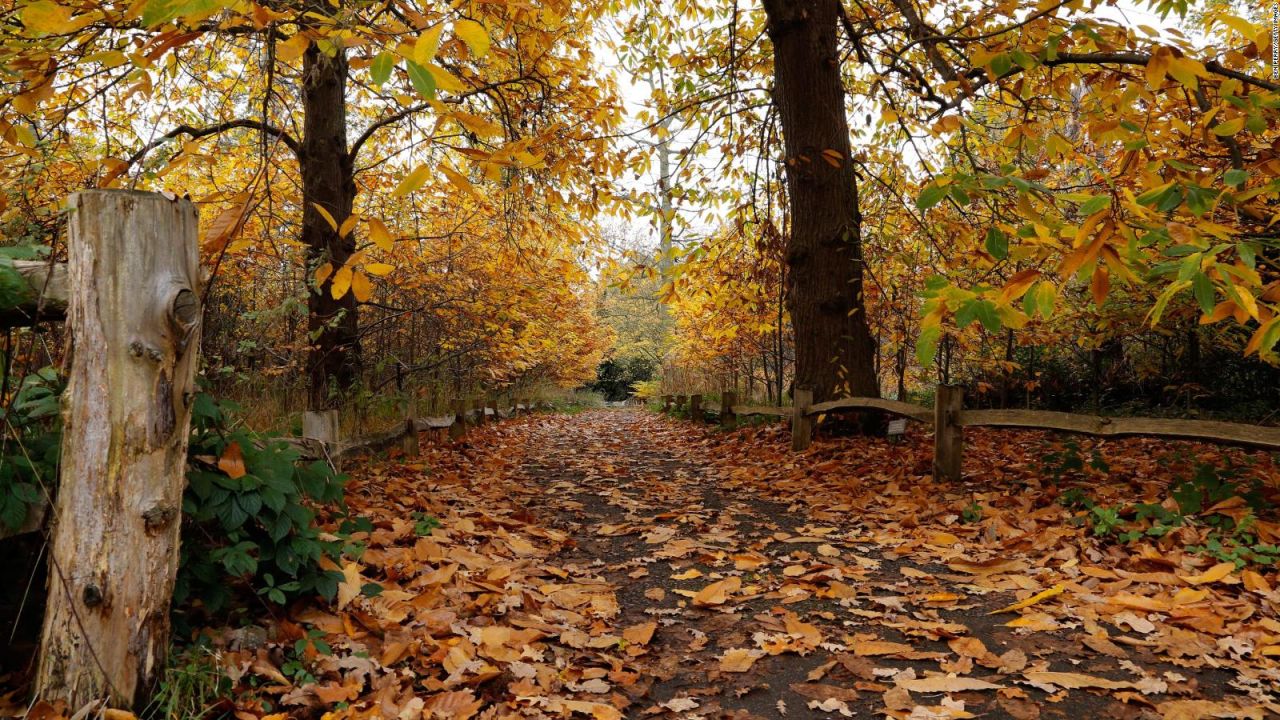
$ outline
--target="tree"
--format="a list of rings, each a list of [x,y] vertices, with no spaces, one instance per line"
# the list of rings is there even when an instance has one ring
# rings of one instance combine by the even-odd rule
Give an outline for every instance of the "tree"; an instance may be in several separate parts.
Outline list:
[[[236,150],[257,149],[263,176],[279,162],[296,161],[300,193],[283,205],[302,218],[296,228],[315,282],[308,295],[310,405],[331,406],[358,381],[360,366],[360,308],[369,298],[370,276],[353,266],[364,232],[373,240],[386,228],[362,211],[360,173],[384,168],[408,174],[393,196],[401,198],[422,187],[435,168],[413,162],[438,147],[461,156],[492,177],[543,169],[547,181],[581,172],[582,165],[559,164],[550,170],[526,149],[539,135],[565,157],[579,141],[604,151],[608,145],[588,140],[611,123],[611,91],[585,71],[589,57],[572,40],[600,11],[595,2],[567,3],[558,12],[541,12],[503,3],[429,6],[360,0],[253,3],[159,0],[120,6],[36,0],[19,5],[4,30],[4,128],[17,127],[32,147],[74,142],[77,128],[95,129],[89,103],[102,100],[103,143],[88,154],[123,152],[123,159],[102,159],[97,180],[103,186],[146,183],[169,162],[190,155],[193,143],[251,132],[261,141],[240,144]],[[256,176],[235,203],[213,222],[206,247],[216,268],[228,241],[262,202],[266,183]],[[458,133],[405,143],[403,128],[426,116],[459,123]],[[136,95],[153,121],[174,124],[156,137],[138,129],[126,106]],[[402,140],[399,147],[372,160],[364,154],[388,149],[379,139],[390,132]],[[564,122],[568,106],[583,114],[576,126]],[[164,117],[174,98],[184,122]],[[353,83],[352,69],[363,71]]]
[[[876,347],[868,326],[863,294],[862,222],[858,204],[858,183],[854,168],[837,43],[839,0],[764,0],[769,36],[773,44],[775,98],[781,120],[792,229],[786,250],[789,283],[787,299],[796,341],[795,386],[811,388],[818,403],[842,395],[880,397],[874,362]]]

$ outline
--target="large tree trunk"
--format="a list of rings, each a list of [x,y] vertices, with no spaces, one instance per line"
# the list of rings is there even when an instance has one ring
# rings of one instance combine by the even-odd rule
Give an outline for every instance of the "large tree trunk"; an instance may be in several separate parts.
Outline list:
[[[60,464],[60,480],[53,526],[48,596],[36,684],[37,695],[49,700],[62,699],[74,710],[101,698],[118,707],[142,702],[163,671],[169,644],[169,613],[179,556],[179,531],[194,380],[199,348],[199,282],[196,211],[191,203],[154,194],[101,190],[80,193],[72,198],[68,237],[70,299],[67,313],[71,345]]]
[[[311,269],[330,261],[335,270],[343,265],[355,249],[354,231],[343,238],[315,206],[323,207],[339,225],[351,214],[356,190],[352,162],[348,155],[345,85],[348,69],[344,50],[338,49],[335,56],[329,58],[314,44],[305,52],[303,95],[304,128],[300,154],[304,205],[303,210],[302,241],[306,247]],[[335,407],[340,396],[354,385],[358,377],[360,356],[357,301],[351,291],[336,300],[332,297],[331,278],[309,295],[309,329],[311,344],[308,359],[311,410]]]
[[[795,335],[795,388],[812,388],[815,403],[843,395],[879,397],[880,391],[874,368],[875,343],[868,329],[862,291],[861,222],[837,47],[838,0],[763,0],[774,50],[775,72],[774,100],[779,110],[784,137],[792,229],[786,252],[789,279],[787,299]]]

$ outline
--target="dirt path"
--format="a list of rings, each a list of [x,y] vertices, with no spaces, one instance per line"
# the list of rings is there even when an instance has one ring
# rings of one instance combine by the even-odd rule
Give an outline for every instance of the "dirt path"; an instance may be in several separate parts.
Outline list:
[[[239,706],[255,717],[285,709],[290,717],[345,718],[839,718],[1187,718],[1275,716],[1280,682],[1280,579],[1273,568],[1237,572],[1185,548],[1207,538],[1208,526],[1186,526],[1157,541],[1120,544],[1095,538],[1057,498],[1069,489],[1087,491],[1101,503],[1163,495],[1188,460],[1236,461],[1192,445],[1165,463],[1158,447],[1131,440],[1095,449],[1112,464],[1108,475],[1076,473],[1045,482],[1042,462],[1048,437],[972,433],[966,482],[948,485],[930,479],[928,437],[895,444],[869,438],[823,439],[805,454],[791,454],[784,429],[770,425],[725,432],[640,411],[621,410],[524,417],[471,431],[463,442],[424,446],[423,456],[356,464],[348,494],[352,511],[371,520],[374,530],[350,536],[365,552],[345,561],[336,603],[296,607],[265,648],[221,649],[244,689]],[[1273,459],[1254,457],[1250,472],[1275,473]],[[1255,519],[1258,532],[1280,532],[1270,517]],[[325,652],[297,651],[322,636]]]
[[[1216,700],[1230,694],[1231,673],[1211,667],[1174,667],[1146,650],[1142,633],[1130,633],[1133,644],[1115,643],[1095,622],[1066,624],[1022,630],[1005,626],[1017,614],[986,614],[1018,600],[937,563],[919,563],[874,540],[877,532],[852,511],[840,518],[813,518],[807,505],[767,502],[722,481],[725,471],[707,461],[711,454],[698,446],[702,431],[636,411],[592,412],[526,426],[523,439],[534,457],[514,472],[537,496],[535,514],[572,537],[571,547],[556,558],[572,572],[596,576],[616,589],[621,628],[652,620],[658,623],[648,655],[638,660],[643,678],[629,692],[636,701],[627,716],[640,717],[662,712],[684,716],[834,717],[849,713],[870,717],[889,708],[905,714],[922,705],[938,716],[1072,717],[1084,712],[1103,717],[1149,716],[1155,703],[1172,698]],[[955,691],[906,693],[895,685],[910,671],[927,690],[926,675],[951,673],[955,681],[938,680],[937,688]],[[691,596],[720,580],[741,585],[718,604],[697,603]],[[727,672],[726,656],[751,665],[746,672]],[[1027,671],[1079,673],[1080,677],[1030,675]],[[1070,688],[1070,684],[1109,683],[1114,687]]]

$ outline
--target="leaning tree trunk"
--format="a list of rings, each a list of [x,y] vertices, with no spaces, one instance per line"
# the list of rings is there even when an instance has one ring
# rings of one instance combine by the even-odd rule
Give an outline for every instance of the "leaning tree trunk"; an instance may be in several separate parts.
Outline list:
[[[307,250],[311,269],[329,261],[336,271],[355,251],[354,232],[343,238],[317,208],[322,207],[339,224],[351,215],[356,190],[352,162],[348,155],[345,86],[348,68],[343,49],[330,58],[314,44],[305,52],[303,95],[304,128],[300,156],[303,191],[302,241]],[[309,334],[311,345],[308,355],[309,406],[316,410],[335,407],[340,396],[354,385],[358,377],[360,355],[358,325],[358,305],[353,293],[349,292],[335,300],[331,291],[332,276],[309,294]]]
[[[64,398],[64,424],[46,607],[36,687],[38,697],[65,700],[73,710],[99,698],[126,707],[143,700],[163,669],[169,643],[169,608],[177,571],[180,517],[199,338],[197,215],[191,202],[152,194],[118,191],[89,191],[72,197],[68,238],[70,368]]]
[[[795,387],[812,389],[816,403],[845,394],[878,397],[880,393],[874,367],[875,343],[868,329],[862,287],[861,221],[836,40],[839,0],[763,0],[775,61],[774,100],[779,110],[784,138],[792,230],[785,253],[789,278],[787,299],[795,335]]]

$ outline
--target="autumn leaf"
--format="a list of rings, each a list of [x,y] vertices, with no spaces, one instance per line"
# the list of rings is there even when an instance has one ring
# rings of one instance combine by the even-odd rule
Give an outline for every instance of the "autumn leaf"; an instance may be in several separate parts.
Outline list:
[[[1229,576],[1236,568],[1235,564],[1231,562],[1223,562],[1215,565],[1201,574],[1192,576],[1178,576],[1187,583],[1194,585],[1206,584],[1218,582]]]
[[[724,604],[732,593],[737,592],[741,587],[741,579],[737,576],[732,576],[725,579],[711,583],[696,593],[693,598],[693,603],[698,606],[712,606]]]
[[[456,21],[453,32],[468,45],[474,57],[481,58],[487,54],[490,46],[490,37],[484,26],[477,22],[467,19]]]
[[[1035,594],[1025,599],[989,613],[991,615],[1017,611],[1034,605],[1046,599],[1062,594],[1066,587],[1060,583],[1045,590]]]
[[[242,451],[239,444],[233,441],[227,444],[217,463],[219,469],[232,479],[238,479],[246,475],[247,471]]]

